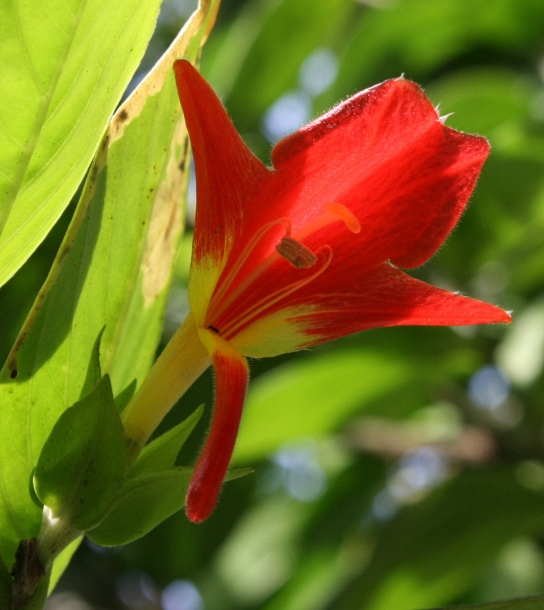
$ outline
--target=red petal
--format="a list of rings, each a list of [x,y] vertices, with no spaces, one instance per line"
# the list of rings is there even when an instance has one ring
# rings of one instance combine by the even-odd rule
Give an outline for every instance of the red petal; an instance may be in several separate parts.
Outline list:
[[[278,171],[276,178],[287,189],[290,184],[294,195],[290,202],[287,196],[274,207],[278,215],[289,215],[286,207],[290,206],[294,229],[325,202],[334,201],[347,206],[359,220],[362,230],[358,237],[350,240],[362,264],[373,266],[379,261],[390,260],[401,267],[414,267],[423,263],[437,250],[458,220],[474,187],[479,171],[489,152],[489,145],[485,139],[460,133],[444,126],[434,108],[418,86],[404,79],[395,79],[359,93],[314,122],[280,142],[273,151],[273,162]],[[343,241],[341,225],[330,229],[328,243],[334,248],[334,241]]]
[[[213,90],[190,63],[180,59],[174,65],[177,87],[192,145],[195,160],[198,204],[196,215],[194,254],[197,260],[210,255],[216,260],[221,260],[228,251],[238,224],[242,219],[247,202],[255,190],[270,173],[245,145]]]
[[[232,348],[225,351],[215,350],[212,356],[215,373],[215,404],[212,425],[200,457],[195,467],[186,498],[186,512],[189,519],[196,523],[203,521],[212,513],[216,505],[222,484],[224,480],[234,447],[237,435],[247,388],[249,373],[246,358],[237,354]]]
[[[384,262],[351,285],[352,290],[335,291],[326,288],[324,293],[312,295],[311,300],[316,312],[296,318],[299,324],[305,325],[309,340],[305,347],[371,328],[404,325],[454,326],[491,323],[509,323],[512,319],[504,310],[484,302],[440,289],[413,278]],[[308,304],[308,295],[299,297]],[[295,307],[296,303],[290,302],[291,307]]]

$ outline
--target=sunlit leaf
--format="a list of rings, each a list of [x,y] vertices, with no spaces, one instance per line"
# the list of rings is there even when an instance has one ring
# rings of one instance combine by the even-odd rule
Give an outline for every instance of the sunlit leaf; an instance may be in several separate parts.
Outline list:
[[[234,459],[239,462],[263,457],[280,446],[286,440],[299,437],[324,435],[332,430],[371,401],[397,388],[408,381],[413,372],[409,362],[360,350],[326,354],[278,368],[251,383],[239,438],[235,450]]]
[[[102,374],[100,360],[100,346],[105,327],[100,330],[100,331],[93,347],[88,366],[87,373],[81,394],[82,398],[93,391],[102,379]]]
[[[0,432],[0,477],[2,484],[0,499],[1,556],[11,565],[18,540],[37,536],[41,520],[40,511],[28,494],[31,473],[44,442],[61,413],[79,399],[87,374],[89,358],[99,331],[105,326],[101,347],[101,369],[111,377],[114,394],[118,395],[135,381],[141,382],[153,360],[159,337],[171,270],[182,228],[182,200],[187,177],[186,137],[171,69],[174,59],[185,55],[194,61],[200,46],[212,25],[218,5],[218,1],[202,3],[177,40],[155,69],[117,112],[91,170],[75,216],[50,274],[35,303],[0,376]]]
[[[82,541],[84,537],[80,537],[68,545],[55,560],[52,570],[49,586],[49,594],[54,589],[59,580]]]
[[[41,242],[69,203],[97,150],[110,117],[141,59],[154,28],[161,1],[120,0],[113,3],[106,0],[52,0],[42,7],[10,0],[0,5],[0,64],[2,68],[3,93],[0,102],[0,286],[11,277]]]

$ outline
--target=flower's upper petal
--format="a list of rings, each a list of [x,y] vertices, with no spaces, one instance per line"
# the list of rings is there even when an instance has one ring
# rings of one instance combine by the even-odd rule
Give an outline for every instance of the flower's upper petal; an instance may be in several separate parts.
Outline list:
[[[380,261],[390,260],[397,266],[409,268],[422,264],[438,249],[457,222],[473,189],[481,167],[489,152],[489,145],[484,138],[461,133],[444,126],[435,109],[418,86],[400,77],[357,94],[312,123],[278,143],[273,152],[273,162],[276,169],[276,213],[292,218],[294,232],[326,202],[337,202],[349,208],[362,225],[361,234],[352,242],[362,263],[372,266]],[[329,244],[342,239],[341,226],[329,230]],[[296,184],[291,197],[289,189]]]
[[[238,239],[240,226],[246,213],[247,202],[270,173],[245,145],[232,123],[216,94],[191,64],[180,59],[174,65],[178,91],[192,145],[195,163],[198,205],[196,212],[192,265],[199,268],[199,273],[192,273],[191,282],[198,284],[191,290],[193,311],[196,321],[200,323],[216,281],[229,255],[234,242]]]
[[[196,170],[198,204],[196,214],[195,236],[198,241],[195,246],[196,258],[220,251],[223,255],[225,245],[243,216],[245,205],[254,191],[270,173],[247,147],[236,130],[216,94],[193,66],[185,60],[179,60],[174,64],[177,86],[187,126],[191,139]]]

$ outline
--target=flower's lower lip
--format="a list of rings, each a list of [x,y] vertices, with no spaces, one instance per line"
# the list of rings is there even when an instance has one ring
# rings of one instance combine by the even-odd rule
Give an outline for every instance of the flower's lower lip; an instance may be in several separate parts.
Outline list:
[[[190,520],[197,523],[206,519],[214,509],[224,480],[234,447],[240,422],[249,378],[248,362],[241,352],[220,337],[214,332],[210,333],[206,330],[199,330],[199,334],[211,357],[215,372],[216,395],[212,425],[202,452],[193,472],[186,499],[186,511]]]

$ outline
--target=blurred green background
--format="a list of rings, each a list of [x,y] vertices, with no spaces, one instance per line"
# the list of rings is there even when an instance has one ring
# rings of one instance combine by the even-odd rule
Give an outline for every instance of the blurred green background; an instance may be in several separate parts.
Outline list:
[[[515,312],[511,327],[378,329],[292,356],[252,362],[252,382],[234,465],[253,466],[255,473],[225,486],[218,509],[205,524],[194,526],[178,513],[142,540],[112,551],[83,543],[49,603],[48,610],[405,610],[493,600],[544,591],[544,6],[540,0],[224,0],[219,21],[202,57],[202,70],[219,93],[248,145],[266,161],[274,142],[355,92],[401,73],[422,85],[451,127],[487,136],[493,148],[467,212],[443,249],[415,274],[423,280],[488,301]],[[16,277],[0,291],[0,311],[3,322],[0,355],[5,357],[47,272],[73,210],[69,209],[49,237]],[[136,81],[157,60],[193,9],[193,1],[166,0],[155,35]],[[164,342],[187,313],[186,287],[191,235],[183,243],[165,326]],[[168,417],[165,426],[181,420],[200,403],[212,404],[212,379],[207,373]],[[204,420],[179,458],[181,464],[193,463],[207,428]],[[188,213],[195,213],[193,192]]]

